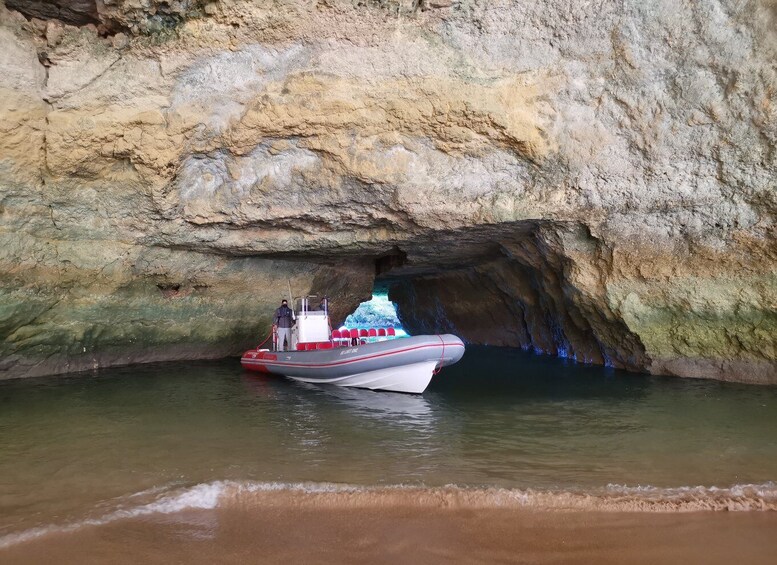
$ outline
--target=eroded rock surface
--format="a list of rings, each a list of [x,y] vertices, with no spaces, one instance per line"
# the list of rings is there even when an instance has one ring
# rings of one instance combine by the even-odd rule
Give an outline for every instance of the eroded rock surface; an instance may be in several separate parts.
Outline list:
[[[33,12],[33,3],[16,0],[0,15],[0,296],[0,376],[34,375],[128,362],[234,354],[264,335],[272,310],[287,292],[330,294],[340,320],[369,294],[375,275],[388,286],[410,331],[452,329],[472,342],[510,345],[653,373],[777,384],[777,247],[774,236],[777,175],[777,3],[770,0],[693,2],[489,2],[230,0],[209,3],[97,2],[96,25]]]

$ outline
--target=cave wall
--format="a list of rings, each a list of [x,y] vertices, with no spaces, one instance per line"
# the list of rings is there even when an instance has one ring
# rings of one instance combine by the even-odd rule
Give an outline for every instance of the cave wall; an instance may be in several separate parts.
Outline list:
[[[265,341],[270,332],[273,311],[290,295],[330,295],[333,320],[341,320],[370,292],[372,284],[372,266],[350,261],[331,266],[251,257],[232,257],[95,240],[93,244],[25,241],[21,250],[16,239],[0,256],[4,270],[0,276],[0,335],[4,336],[0,351],[0,378],[54,374],[136,363],[185,359],[219,358],[238,354]],[[28,257],[26,265],[13,266],[7,258],[14,253]]]
[[[329,293],[340,318],[368,295],[375,274],[402,281],[395,293],[411,328],[431,328],[447,320],[472,342],[507,343],[657,373],[759,382],[777,381],[777,248],[774,237],[777,124],[777,4],[771,0],[691,2],[490,2],[338,1],[96,2],[98,24],[72,25],[33,9],[38,4],[18,0],[0,8],[0,303],[2,377],[38,374],[138,360],[232,354],[251,341],[291,278],[296,293]],[[376,271],[374,262],[399,250],[403,260]],[[95,353],[87,362],[76,357],[78,344],[88,342]],[[148,270],[145,256],[165,257]]]
[[[502,234],[489,241],[500,253],[482,251],[479,260],[448,270],[385,281],[404,327],[411,333],[454,332],[472,343],[511,346],[585,362],[657,374],[775,384],[774,339],[775,312],[753,306],[771,301],[775,291],[772,275],[760,276],[756,268],[739,259],[740,275],[748,281],[744,287],[727,275],[717,256],[687,258],[686,269],[693,262],[702,263],[693,276],[677,277],[677,265],[662,263],[664,256],[649,256],[641,246],[631,251],[615,248],[592,236],[585,225],[529,221],[519,223],[510,235]]]

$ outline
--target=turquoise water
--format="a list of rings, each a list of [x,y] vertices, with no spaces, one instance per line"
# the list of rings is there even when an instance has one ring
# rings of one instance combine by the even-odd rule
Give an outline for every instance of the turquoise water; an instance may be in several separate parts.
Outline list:
[[[323,483],[358,486],[403,485],[485,487],[555,491],[594,492],[617,485],[673,489],[696,486],[719,487],[748,484],[764,485],[773,494],[777,471],[777,388],[637,375],[499,348],[469,348],[462,362],[441,372],[422,396],[305,385],[243,371],[237,360],[135,366],[64,377],[0,382],[0,537],[53,523],[69,523],[131,507],[172,489],[225,481],[284,484]]]

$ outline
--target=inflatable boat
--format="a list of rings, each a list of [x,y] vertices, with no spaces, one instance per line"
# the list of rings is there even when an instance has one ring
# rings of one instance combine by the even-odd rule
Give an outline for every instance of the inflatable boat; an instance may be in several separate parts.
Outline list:
[[[352,339],[332,339],[327,311],[308,311],[306,299],[302,299],[302,304],[296,315],[296,324],[292,332],[291,351],[256,349],[246,351],[241,358],[241,364],[245,369],[284,376],[302,382],[410,393],[422,393],[428,386],[433,376],[441,368],[455,363],[461,359],[465,351],[464,343],[453,334],[427,335],[382,340],[374,337]]]

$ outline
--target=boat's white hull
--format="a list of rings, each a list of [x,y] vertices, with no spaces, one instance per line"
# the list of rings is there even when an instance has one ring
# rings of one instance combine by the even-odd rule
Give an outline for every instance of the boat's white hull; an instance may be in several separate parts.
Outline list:
[[[411,393],[421,393],[427,388],[433,376],[437,361],[435,360],[385,368],[337,378],[328,378],[320,379],[289,376],[289,378],[299,381],[318,384],[330,384],[338,386]]]
[[[246,351],[241,359],[241,363],[245,369],[282,375],[302,382],[400,392],[421,393],[429,384],[436,369],[458,362],[464,353],[464,343],[457,337],[450,334],[426,336],[417,336],[401,339],[310,351],[280,351],[252,350]]]

